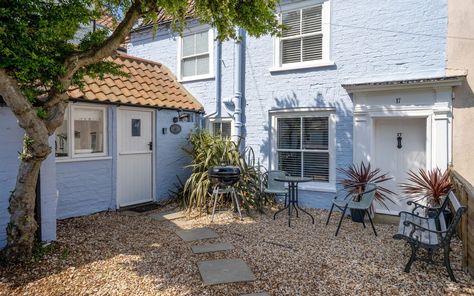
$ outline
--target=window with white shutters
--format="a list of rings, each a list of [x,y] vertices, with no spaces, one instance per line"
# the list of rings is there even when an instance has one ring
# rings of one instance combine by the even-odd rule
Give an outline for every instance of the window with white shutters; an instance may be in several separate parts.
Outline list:
[[[282,33],[280,50],[281,48],[281,64],[298,63],[319,60],[323,59],[323,41],[322,18],[322,5],[315,6],[281,13],[281,21],[285,28]]]
[[[278,169],[284,171],[293,176],[300,176],[309,177],[319,182],[329,182],[330,176],[329,120],[329,117],[302,117],[281,118],[277,118],[276,124],[277,138],[276,149],[277,165]]]

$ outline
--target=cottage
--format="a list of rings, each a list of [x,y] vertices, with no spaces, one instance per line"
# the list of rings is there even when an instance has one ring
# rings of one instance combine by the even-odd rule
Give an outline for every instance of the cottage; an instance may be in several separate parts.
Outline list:
[[[74,88],[69,90],[70,101],[63,124],[49,141],[54,151],[42,165],[38,187],[37,220],[39,221],[42,240],[55,240],[56,219],[74,217],[151,201],[159,201],[167,197],[177,177],[186,178],[186,156],[181,148],[187,143],[186,137],[199,121],[202,105],[177,81],[172,73],[162,64],[118,53],[108,59],[122,66],[122,70],[129,75],[122,77],[106,76],[104,80],[86,79],[84,88]],[[18,164],[17,152],[20,148],[23,134],[9,108],[3,105],[0,109],[0,137],[3,141],[0,150],[0,248],[6,244],[5,229],[9,220],[8,205],[8,194],[14,187]]]
[[[164,19],[155,35],[150,24],[143,24],[132,32],[128,50],[129,54],[164,63],[176,74],[179,81],[204,104],[209,130],[237,137],[243,136],[246,145],[251,146],[268,169],[281,169],[293,175],[312,177],[316,181],[300,185],[300,202],[309,207],[328,208],[340,177],[336,169],[355,162],[366,161],[394,177],[387,186],[395,192],[399,190],[397,184],[406,180],[408,170],[438,168],[446,169],[451,162],[452,149],[451,132],[453,88],[460,85],[464,79],[462,71],[447,75],[447,41],[448,13],[447,0],[426,1],[420,0],[402,2],[382,1],[305,0],[301,1],[282,1],[277,16],[288,29],[280,37],[264,36],[258,38],[248,37],[240,29],[241,43],[226,41],[222,43],[215,41],[215,30],[190,18],[187,29],[182,37],[172,31]],[[396,214],[405,207],[401,201],[387,209],[378,204],[377,211],[381,213]]]

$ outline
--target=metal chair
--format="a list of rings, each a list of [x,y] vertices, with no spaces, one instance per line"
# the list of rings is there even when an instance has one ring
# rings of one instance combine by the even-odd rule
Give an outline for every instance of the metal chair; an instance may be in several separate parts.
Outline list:
[[[374,183],[367,183],[365,187],[365,191],[359,194],[360,201],[354,201],[352,193],[345,189],[341,190],[337,192],[335,197],[332,202],[333,203],[329,214],[327,220],[326,225],[328,225],[330,218],[334,208],[335,207],[343,211],[336,231],[335,236],[337,236],[345,214],[348,209],[352,209],[361,210],[364,212],[364,216],[362,220],[362,223],[365,229],[364,217],[365,219],[365,214],[367,214],[375,236],[377,235],[372,219],[368,210],[371,206],[374,199],[377,188],[377,185]]]
[[[283,171],[278,170],[274,170],[272,171],[268,171],[267,176],[267,186],[264,190],[265,193],[270,194],[277,196],[279,195],[283,195],[285,199],[284,203],[286,206],[288,194],[288,189],[285,188],[285,183],[283,182],[276,181],[275,178],[279,177],[283,177],[287,174]]]

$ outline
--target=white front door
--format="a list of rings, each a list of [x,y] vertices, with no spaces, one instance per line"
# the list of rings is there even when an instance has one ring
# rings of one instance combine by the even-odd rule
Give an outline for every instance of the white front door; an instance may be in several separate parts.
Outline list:
[[[152,150],[153,146],[152,140],[153,130],[153,115],[152,111],[136,109],[118,109],[118,177],[117,192],[118,206],[121,207],[151,201],[153,197],[152,192],[153,183],[152,180],[153,169],[152,168],[153,154]]]
[[[377,204],[375,209],[379,212],[397,215],[400,210],[409,210],[399,186],[399,184],[407,180],[407,174],[410,169],[417,172],[419,168],[426,168],[426,118],[405,118],[380,118],[374,119],[374,138],[375,158],[373,164],[375,168],[380,168],[383,173],[387,172],[389,176],[394,179],[384,182],[383,186],[398,194],[398,197],[391,198],[397,203],[394,204],[389,201],[385,203],[389,210],[382,205]],[[400,144],[396,137],[401,136]]]

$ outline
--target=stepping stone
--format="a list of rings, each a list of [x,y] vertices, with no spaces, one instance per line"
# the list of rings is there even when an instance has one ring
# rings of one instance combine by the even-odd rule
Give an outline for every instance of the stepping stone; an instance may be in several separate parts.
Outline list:
[[[214,260],[198,262],[198,267],[203,281],[205,285],[210,285],[228,283],[239,282],[243,282],[254,281],[256,278],[248,266],[243,260],[239,259],[222,259],[220,260]]]
[[[261,293],[256,293],[246,294],[240,295],[243,296],[269,296],[271,295],[266,292],[259,292]]]
[[[171,211],[167,212],[163,212],[154,214],[149,216],[150,217],[153,219],[160,221],[166,221],[183,218],[185,217],[185,213],[182,211]]]
[[[219,237],[217,233],[211,229],[209,228],[194,228],[196,229],[186,230],[177,230],[176,233],[179,237],[185,241],[191,241],[207,239],[213,238],[217,238]]]
[[[214,243],[216,244],[196,245],[192,246],[192,249],[193,253],[197,254],[202,253],[207,253],[223,251],[234,249],[234,247],[229,243]]]

